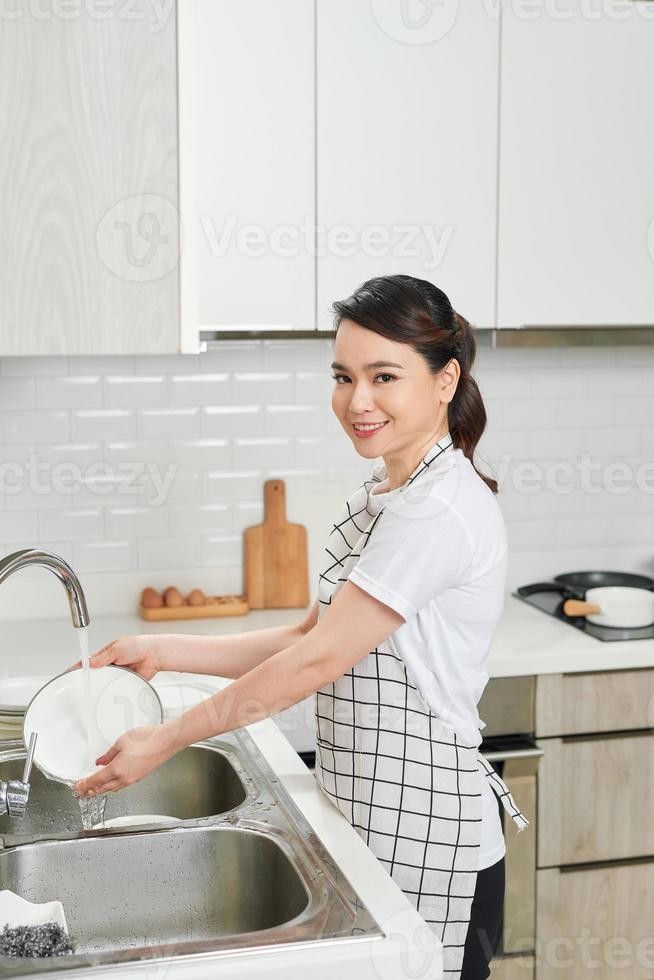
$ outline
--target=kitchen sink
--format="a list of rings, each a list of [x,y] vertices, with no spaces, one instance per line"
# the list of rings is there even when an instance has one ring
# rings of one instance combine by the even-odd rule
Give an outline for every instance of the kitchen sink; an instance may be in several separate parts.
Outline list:
[[[234,753],[226,748],[193,746],[181,752],[140,782],[117,793],[108,795],[104,819],[136,814],[155,814],[186,820],[207,817],[228,812],[245,802],[247,792],[238,771],[239,765]],[[21,819],[0,816],[0,834],[47,835],[80,830],[82,825],[79,805],[72,792],[65,784],[48,779],[34,766],[30,779],[30,797],[25,815]],[[16,743],[14,750],[0,752],[0,780],[21,779],[25,755],[23,743]]]
[[[152,959],[170,962],[189,957],[216,958],[233,953],[271,952],[288,944],[352,943],[384,937],[382,930],[317,837],[246,731],[236,731],[187,748],[142,782],[109,796],[105,817],[144,813],[172,816],[179,820],[178,826],[138,826],[82,831],[78,804],[67,786],[46,780],[34,768],[26,814],[23,820],[0,818],[0,889],[10,889],[32,902],[61,900],[76,949],[74,955],[40,959],[0,957],[0,977],[64,971],[72,976],[75,970],[119,963],[122,968]],[[25,749],[16,743],[0,752],[0,779],[21,778]]]
[[[39,903],[58,898],[63,904],[70,934],[77,939],[77,950],[82,953],[156,946],[180,951],[184,943],[209,941],[237,934],[274,928],[298,916],[308,906],[309,894],[287,854],[274,838],[253,830],[228,827],[194,828],[50,842],[19,847],[0,853],[0,889],[9,888],[30,901]]]

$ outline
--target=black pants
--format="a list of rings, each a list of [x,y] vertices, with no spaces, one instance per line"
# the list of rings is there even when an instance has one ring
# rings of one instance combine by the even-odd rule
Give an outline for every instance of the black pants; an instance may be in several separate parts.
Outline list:
[[[499,945],[502,927],[505,880],[505,860],[503,856],[499,862],[478,872],[464,952],[461,980],[486,980],[490,975],[489,965]]]

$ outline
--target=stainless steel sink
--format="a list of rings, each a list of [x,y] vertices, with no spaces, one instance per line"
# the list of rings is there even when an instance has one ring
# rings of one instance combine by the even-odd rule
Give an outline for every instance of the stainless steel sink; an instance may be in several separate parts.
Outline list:
[[[109,836],[99,839],[67,840],[19,847],[0,853],[0,878],[3,888],[9,888],[30,901],[41,902],[56,898],[63,902],[71,935],[78,938],[77,949],[86,953],[203,941],[276,927],[298,916],[308,906],[309,894],[286,853],[274,838],[253,830],[228,827],[197,828],[133,834],[126,837]]]
[[[32,974],[119,963],[123,966],[152,958],[164,960],[198,956],[220,957],[236,950],[267,950],[295,943],[350,942],[381,938],[384,934],[303,817],[247,733],[240,731],[190,747],[141,783],[110,797],[111,815],[153,812],[176,816],[181,824],[169,829],[152,827],[81,832],[77,804],[68,788],[35,776],[25,819],[0,824],[0,889],[11,889],[32,902],[61,899],[76,946],[76,955],[37,960],[0,958],[0,975]],[[0,779],[21,768],[21,753],[16,746],[8,752],[0,752]]]
[[[226,745],[221,752],[217,747],[199,747],[193,746],[178,754],[141,782],[120,792],[108,796],[104,819],[135,814],[156,814],[186,820],[212,816],[228,812],[243,803],[247,795],[236,754]],[[0,834],[48,835],[81,830],[82,824],[79,806],[71,790],[64,784],[46,779],[35,766],[30,777],[30,796],[25,816],[17,820],[5,815],[0,818]],[[0,753],[0,780],[21,779],[25,753],[23,743],[15,743],[13,748]]]

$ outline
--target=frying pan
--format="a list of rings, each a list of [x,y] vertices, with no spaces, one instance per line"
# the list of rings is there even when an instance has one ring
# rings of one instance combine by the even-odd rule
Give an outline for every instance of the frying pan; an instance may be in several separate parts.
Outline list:
[[[570,616],[586,616],[588,621],[597,625],[620,628],[637,628],[654,624],[654,579],[647,576],[625,572],[585,571],[568,573],[556,576],[552,581],[537,583],[521,588],[520,592],[524,596],[544,591],[561,593],[562,599],[562,611]]]

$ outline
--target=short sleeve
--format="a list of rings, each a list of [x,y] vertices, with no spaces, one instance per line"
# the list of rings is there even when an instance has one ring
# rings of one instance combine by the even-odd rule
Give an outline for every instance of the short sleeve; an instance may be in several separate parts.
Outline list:
[[[430,601],[446,590],[462,583],[473,556],[473,542],[457,509],[450,501],[431,498],[427,501],[402,500],[398,506],[388,506],[381,512],[354,567],[348,577],[356,585],[396,611],[407,621]]]

